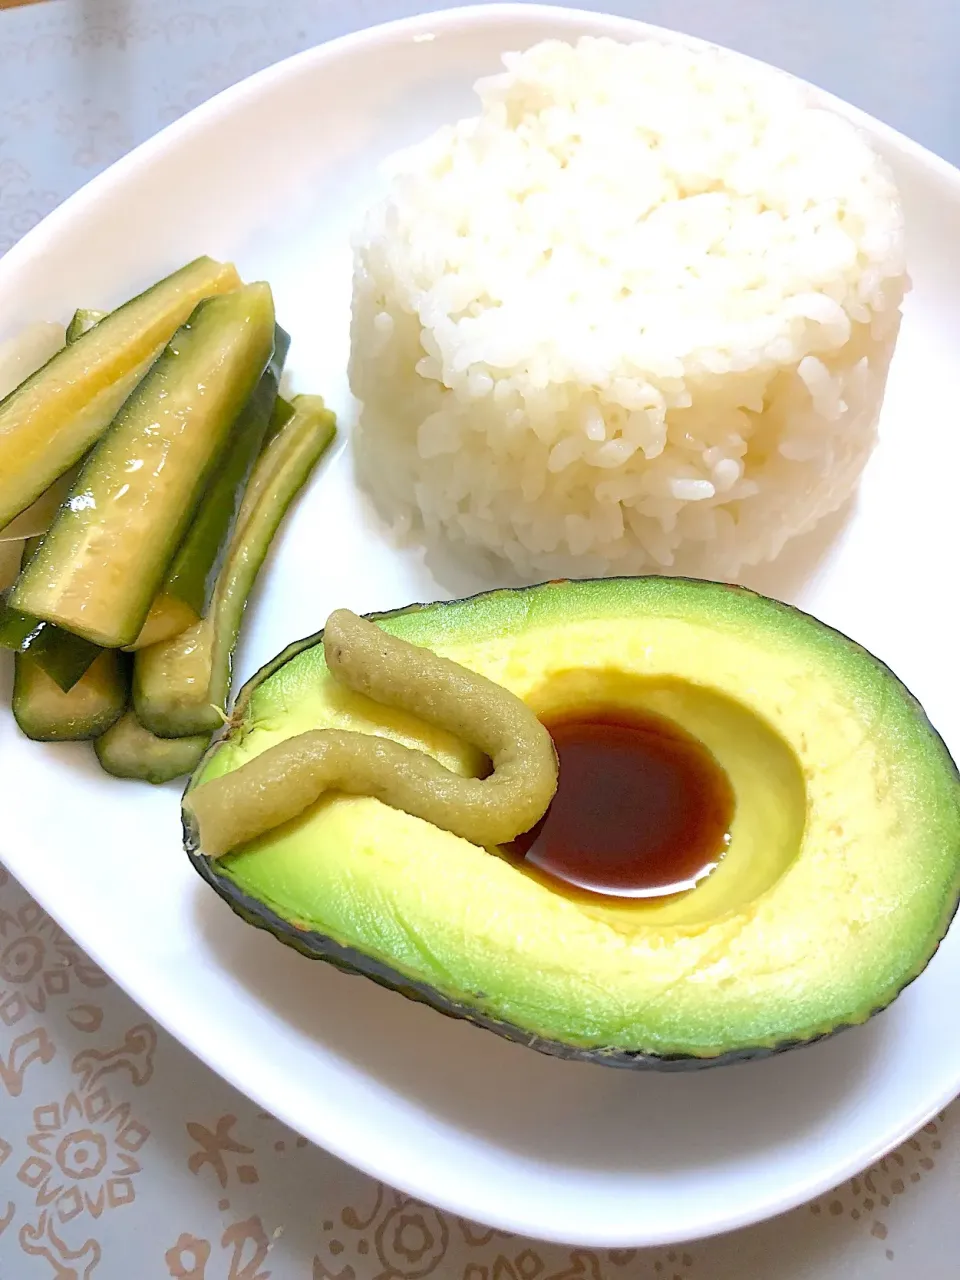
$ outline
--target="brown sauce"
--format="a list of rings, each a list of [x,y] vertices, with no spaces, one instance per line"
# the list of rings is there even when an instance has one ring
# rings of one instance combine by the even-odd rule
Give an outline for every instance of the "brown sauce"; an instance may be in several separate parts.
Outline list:
[[[568,893],[623,898],[665,897],[691,888],[714,868],[727,847],[735,797],[726,774],[706,747],[671,721],[646,711],[617,709],[574,713],[545,723],[553,738],[559,759],[559,787],[550,808],[537,825],[504,849],[509,856],[522,860],[539,878]]]

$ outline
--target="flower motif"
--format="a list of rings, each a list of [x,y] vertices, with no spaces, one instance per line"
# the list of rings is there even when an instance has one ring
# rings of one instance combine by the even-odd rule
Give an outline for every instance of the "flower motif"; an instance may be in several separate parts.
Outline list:
[[[46,1210],[42,1210],[36,1223],[24,1223],[19,1232],[18,1239],[24,1253],[46,1259],[58,1280],[89,1280],[101,1261],[102,1251],[99,1241],[87,1239],[76,1249],[57,1234],[52,1215]]]
[[[569,1266],[565,1266],[559,1271],[553,1272],[544,1280],[580,1280],[581,1276],[588,1280],[603,1280],[600,1268],[600,1261],[598,1255],[592,1250],[572,1250],[569,1255]]]
[[[42,1013],[51,998],[66,995],[76,983],[87,988],[105,987],[107,979],[66,934],[33,901],[27,901],[15,910],[0,909],[0,1022],[11,1028],[30,1012]]]
[[[206,1266],[211,1254],[210,1241],[182,1232],[174,1245],[164,1255],[170,1276],[178,1280],[205,1280]]]
[[[387,1189],[383,1183],[377,1182],[375,1186],[375,1199],[372,1209],[362,1214],[353,1206],[344,1207],[341,1214],[341,1222],[352,1231],[366,1231],[377,1220],[385,1200]],[[396,1203],[402,1203],[402,1197],[397,1197]]]
[[[176,1280],[214,1280],[222,1276],[227,1280],[270,1280],[273,1271],[260,1269],[268,1255],[270,1243],[259,1217],[254,1216],[248,1219],[230,1224],[224,1231],[220,1241],[220,1251],[228,1256],[216,1260],[227,1264],[223,1267],[215,1265],[215,1273],[207,1270],[214,1252],[210,1241],[183,1232],[164,1256],[169,1276]]]
[[[56,1048],[44,1027],[35,1027],[22,1033],[13,1040],[6,1055],[0,1053],[0,1083],[12,1097],[21,1096],[25,1074],[28,1068],[35,1062],[48,1063],[55,1057]]]
[[[509,1239],[509,1233],[493,1228],[485,1227],[459,1217],[454,1220],[460,1231],[466,1244],[475,1247],[485,1246],[496,1238]]]
[[[149,1129],[131,1118],[129,1103],[114,1104],[104,1086],[84,1096],[71,1092],[63,1103],[53,1102],[33,1110],[34,1132],[26,1139],[33,1153],[22,1163],[17,1175],[20,1182],[34,1190],[38,1208],[52,1206],[60,1223],[67,1223],[86,1210],[97,1219],[106,1207],[115,1208],[133,1202],[136,1194],[133,1178],[142,1168],[135,1157],[149,1136]]]
[[[485,1264],[469,1263],[464,1272],[463,1280],[534,1280],[541,1275],[545,1267],[545,1262],[540,1254],[527,1247],[512,1260],[502,1253],[496,1256],[491,1267]]]
[[[530,1248],[525,1248],[512,1259],[502,1253],[496,1256],[491,1266],[486,1263],[469,1263],[463,1273],[463,1280],[604,1280],[599,1256],[595,1250],[580,1249],[567,1252],[564,1260],[559,1262],[559,1270],[551,1270],[547,1276],[542,1273],[549,1264],[542,1254]],[[657,1259],[654,1263],[654,1269],[658,1274],[664,1270],[663,1259]],[[675,1255],[672,1251],[667,1258],[670,1263],[675,1262]],[[620,1254],[631,1253],[635,1256],[637,1251],[620,1250]],[[674,1270],[674,1280],[681,1280]]]
[[[393,1245],[395,1253],[403,1257],[413,1264],[419,1263],[434,1243],[433,1238],[422,1216],[418,1214],[401,1214],[395,1224]]]
[[[67,1014],[68,1020],[76,1030],[86,1033],[92,1033],[98,1031],[103,1024],[103,1008],[91,1004],[81,1003],[71,1007]]]
[[[416,1280],[433,1272],[441,1262],[447,1250],[449,1233],[446,1221],[436,1210],[412,1201],[404,1201],[389,1211],[379,1224],[375,1237],[375,1245],[383,1270],[378,1280],[396,1277],[405,1280]]]
[[[120,1045],[111,1049],[89,1048],[78,1053],[73,1059],[71,1065],[73,1072],[78,1076],[81,1091],[88,1092],[104,1077],[110,1074],[125,1072],[129,1074],[132,1084],[139,1087],[145,1084],[151,1079],[154,1069],[154,1057],[158,1043],[156,1030],[151,1023],[140,1023],[127,1030]]]
[[[231,1172],[224,1158],[224,1153],[239,1154],[252,1154],[254,1149],[241,1143],[230,1132],[236,1122],[236,1116],[228,1114],[220,1117],[213,1131],[196,1122],[189,1122],[186,1127],[189,1134],[198,1144],[200,1149],[188,1157],[188,1168],[196,1175],[207,1163],[214,1169],[221,1187],[226,1188]],[[236,1163],[235,1171],[240,1182],[246,1185],[256,1183],[260,1178],[254,1165],[247,1163]]]
[[[893,1259],[893,1253],[885,1244],[888,1235],[887,1212],[895,1198],[907,1194],[934,1169],[942,1146],[940,1128],[945,1118],[944,1112],[938,1115],[898,1148],[833,1192],[808,1204],[808,1212],[814,1216],[845,1217],[861,1222],[873,1240],[884,1246],[888,1260]]]

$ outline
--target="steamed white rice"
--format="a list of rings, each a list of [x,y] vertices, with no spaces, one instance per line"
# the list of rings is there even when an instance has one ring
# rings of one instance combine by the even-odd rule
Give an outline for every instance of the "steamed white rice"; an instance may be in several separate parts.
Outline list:
[[[870,453],[906,284],[901,210],[891,174],[850,123],[810,104],[796,82],[719,52],[587,38],[572,46],[554,40],[504,58],[506,72],[478,83],[480,114],[441,131],[397,160],[386,199],[368,216],[356,242],[350,382],[363,407],[357,441],[362,476],[397,524],[502,556],[524,577],[667,571],[735,578],[743,565],[767,560],[850,497]]]

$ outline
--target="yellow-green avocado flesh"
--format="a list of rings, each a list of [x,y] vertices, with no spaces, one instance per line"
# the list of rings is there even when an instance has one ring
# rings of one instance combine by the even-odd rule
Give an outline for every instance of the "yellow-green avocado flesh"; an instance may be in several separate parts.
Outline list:
[[[619,905],[566,897],[509,860],[371,799],[328,794],[300,818],[215,863],[186,841],[195,866],[241,915],[289,944],[548,1052],[622,1065],[703,1065],[787,1048],[862,1022],[889,1003],[930,962],[960,898],[960,781],[953,761],[917,702],[888,668],[850,640],[796,610],[739,588],[681,579],[631,578],[547,584],[377,615],[379,626],[500,682],[547,716],[571,707],[639,705],[669,716],[706,745],[729,776],[737,803],[728,850],[716,871],[684,895]],[[389,735],[467,774],[483,767],[472,749],[344,689],[328,674],[318,636],[290,647],[244,687],[227,734],[212,747],[191,785],[236,768],[274,743],[310,728],[333,726]]]

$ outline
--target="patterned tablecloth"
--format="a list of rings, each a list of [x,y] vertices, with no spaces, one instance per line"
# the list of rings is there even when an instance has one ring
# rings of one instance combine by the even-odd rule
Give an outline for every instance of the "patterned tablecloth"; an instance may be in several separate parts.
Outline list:
[[[955,1280],[960,1273],[960,1110],[956,1105],[893,1154],[837,1191],[772,1223],[703,1243],[652,1251],[560,1248],[495,1232],[404,1198],[315,1149],[229,1088],[147,1020],[0,867],[0,1280],[418,1280],[429,1275],[476,1280],[861,1280]],[[0,14],[0,254],[70,192],[133,145],[219,89],[280,57],[355,27],[430,5],[389,0],[55,0]],[[789,67],[855,101],[955,160],[960,159],[955,67],[960,30],[952,0],[808,1],[802,8],[765,0],[642,2],[606,6],[704,34]]]

